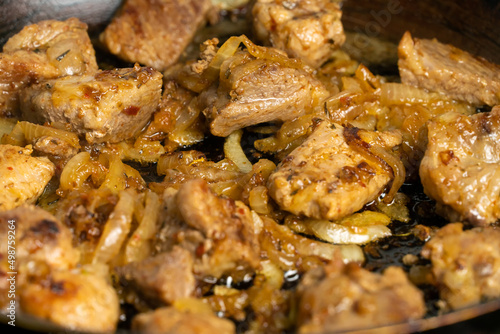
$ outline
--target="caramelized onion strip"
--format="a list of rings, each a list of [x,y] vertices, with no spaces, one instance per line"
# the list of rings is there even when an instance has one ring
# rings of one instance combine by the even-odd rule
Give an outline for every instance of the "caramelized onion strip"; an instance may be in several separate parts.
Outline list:
[[[390,188],[383,199],[384,203],[391,203],[395,195],[403,183],[406,175],[403,163],[386,149],[378,146],[371,145],[361,139],[358,133],[359,129],[351,127],[345,127],[343,133],[346,143],[353,149],[362,155],[369,161],[376,164],[393,177]]]

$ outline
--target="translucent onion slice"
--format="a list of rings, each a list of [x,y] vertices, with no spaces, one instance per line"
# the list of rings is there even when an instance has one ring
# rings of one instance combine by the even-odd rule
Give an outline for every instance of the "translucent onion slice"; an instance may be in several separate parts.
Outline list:
[[[236,164],[241,172],[248,173],[252,171],[252,165],[246,156],[241,146],[242,130],[236,130],[227,137],[224,143],[224,150],[225,156]]]
[[[249,204],[252,210],[260,214],[269,214],[271,211],[271,207],[269,202],[268,189],[264,186],[258,186],[250,190],[249,197]]]
[[[15,125],[11,133],[2,137],[2,143],[20,146],[23,146],[32,142],[37,139],[45,136],[56,137],[68,143],[75,148],[80,148],[78,136],[74,133],[67,131],[47,126],[40,125],[24,121],[20,121]]]
[[[140,221],[138,226],[129,239],[125,248],[124,257],[125,263],[142,260],[151,255],[151,240],[155,234],[157,227],[158,213],[160,209],[160,201],[158,195],[151,191],[147,191],[146,195],[144,213],[142,218]]]
[[[62,171],[60,179],[60,189],[65,190],[70,190],[80,188],[83,184],[93,173],[93,167],[91,161],[90,153],[86,152],[80,152],[71,158],[66,164]]]
[[[400,159],[390,152],[390,149],[372,145],[360,137],[361,132],[360,129],[351,127],[345,127],[343,133],[345,139],[350,148],[356,151],[369,161],[376,165],[377,165],[388,173],[393,175],[393,179],[389,191],[383,199],[384,203],[391,203],[393,200],[395,195],[405,180],[406,172],[404,165]]]
[[[313,232],[315,236],[322,240],[336,244],[363,244],[391,235],[391,231],[386,226],[380,225],[375,225],[363,227],[355,226],[345,226],[328,221],[315,221],[313,222],[309,222],[311,231]]]
[[[103,263],[109,263],[119,254],[121,247],[130,231],[135,204],[136,194],[134,190],[127,189],[119,193],[119,200],[110,216],[105,224],[102,235],[99,240],[92,259],[92,264]]]
[[[15,126],[17,121],[13,119],[1,118],[0,119],[0,139],[5,135],[6,135],[10,134]]]
[[[417,104],[429,103],[433,101],[447,99],[438,93],[431,93],[419,88],[403,84],[397,83],[385,83],[381,85],[381,93],[380,97],[383,104],[390,105]]]
[[[391,235],[391,231],[387,226],[391,221],[389,217],[382,213],[369,211],[365,211],[343,219],[337,222],[333,222],[325,220],[317,220],[307,219],[304,223],[311,232],[319,239],[336,244],[364,244]]]

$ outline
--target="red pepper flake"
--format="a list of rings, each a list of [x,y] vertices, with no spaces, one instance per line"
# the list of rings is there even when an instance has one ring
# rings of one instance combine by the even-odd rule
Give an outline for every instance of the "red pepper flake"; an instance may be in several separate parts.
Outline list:
[[[140,109],[140,107],[134,106],[130,106],[122,110],[122,114],[123,113],[130,116],[136,116]]]
[[[344,96],[346,97],[342,97],[341,96],[340,101],[343,106],[349,106],[352,100],[353,99],[349,96]]]
[[[13,167],[8,166],[7,169],[12,171],[13,169]]]
[[[195,251],[195,253],[197,257],[201,257],[205,252],[205,248],[202,242],[201,244],[199,244]]]

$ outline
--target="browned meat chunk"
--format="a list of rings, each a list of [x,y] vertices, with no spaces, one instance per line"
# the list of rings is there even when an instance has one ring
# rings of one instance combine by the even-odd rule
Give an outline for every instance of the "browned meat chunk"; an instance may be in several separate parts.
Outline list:
[[[167,0],[127,0],[120,11],[116,15],[101,36],[101,40],[108,48],[110,52],[130,62],[138,62],[162,71],[177,61],[182,52],[191,41],[198,28],[205,22],[205,16],[212,3],[208,0],[185,0],[181,1]]]
[[[115,332],[120,312],[118,296],[112,286],[103,278],[97,275],[86,272],[63,271],[63,272],[56,271],[34,282],[30,282],[19,291],[20,299],[19,303],[23,312],[33,316],[48,320],[68,329],[86,332]]]
[[[205,181],[197,179],[185,182],[177,192],[172,189],[167,189],[164,198],[167,207],[177,206],[177,208],[166,214],[161,240],[166,245],[160,246],[163,250],[167,244],[178,244],[192,252],[195,257],[194,266],[195,273],[202,275],[208,275],[219,277],[226,272],[239,266],[256,269],[259,264],[258,232],[253,220],[249,209],[242,202],[217,197],[209,188]]]
[[[31,157],[32,150],[16,146],[8,145],[0,145],[0,211],[12,209],[24,203],[34,203],[42,193],[45,187],[55,173],[55,166],[47,158],[41,157]]]
[[[26,86],[44,79],[50,79],[68,75],[80,75],[97,71],[97,65],[94,50],[87,33],[87,25],[74,18],[62,22],[58,21],[44,21],[25,27],[21,32],[9,39],[3,48],[3,52],[0,56],[0,115],[9,115],[16,114],[19,108],[18,95],[19,91]]]
[[[421,255],[431,260],[434,279],[439,289],[441,299],[445,302],[445,308],[452,309],[457,309],[476,304],[487,299],[492,299],[500,297],[500,230],[491,227],[479,228],[463,231],[461,223],[453,223],[441,228],[424,247]]]
[[[277,62],[267,59],[255,59],[246,52],[240,52],[224,62],[221,67],[221,73],[226,73],[227,77],[219,86],[217,93],[218,97],[214,106],[209,106],[204,112],[210,122],[210,131],[217,136],[228,136],[231,132],[244,127],[264,122],[280,120],[284,121],[296,118],[312,110],[319,105],[329,94],[325,87],[310,74],[302,69],[287,67]]]
[[[175,334],[179,333],[188,334],[210,334],[214,333],[223,334],[231,334],[235,333],[235,327],[233,323],[226,319],[222,319],[210,313],[194,313],[186,311],[180,311],[171,306],[167,308],[159,308],[154,311],[137,315],[132,322],[132,330],[143,333],[160,334]]]
[[[345,37],[341,20],[342,13],[337,3],[330,0],[294,0],[290,1],[272,0],[258,0],[253,8],[254,26],[258,38],[277,48],[286,52],[291,57],[297,57],[303,59],[309,66],[318,67],[330,58],[332,52],[344,43]]]
[[[11,301],[8,297],[9,285],[6,279],[10,272],[17,272],[16,281],[16,287],[21,288],[30,274],[35,274],[53,269],[66,269],[73,268],[79,260],[79,252],[72,247],[72,237],[69,229],[49,213],[33,206],[24,206],[8,211],[0,212],[0,309],[4,308]],[[15,254],[11,253],[15,249]]]
[[[108,142],[117,142],[132,137],[142,129],[158,106],[161,97],[162,75],[158,72],[150,68],[142,68],[137,65],[133,68],[101,71],[94,75],[78,76],[70,76],[49,81],[29,87],[22,94],[21,109],[25,118],[31,121],[40,123],[47,122],[56,122],[70,125],[72,131],[85,135],[86,140],[91,143]]]
[[[79,254],[77,250],[72,247],[72,236],[68,228],[53,216],[44,210],[33,206],[24,206],[8,211],[0,212],[0,232],[1,258],[6,259],[8,234],[10,229],[8,222],[12,220],[15,227],[16,269],[22,271],[27,266],[34,266],[32,264],[43,263],[52,268],[63,269],[73,268],[79,260]]]
[[[411,283],[402,269],[398,267],[388,267],[383,274],[372,273],[354,264],[349,264],[344,267],[330,264],[325,268],[319,268],[307,273],[297,290],[301,296],[298,315],[299,333],[306,333],[341,332],[347,330],[356,330],[398,323],[420,318],[425,314],[426,310],[422,292]]]
[[[184,249],[179,247],[174,247],[172,251],[167,253],[162,253],[139,262],[133,262],[116,270],[122,281],[127,282],[127,286],[132,285],[137,291],[142,296],[156,304],[161,303],[172,304],[175,300],[193,295],[195,287],[195,279],[193,275],[193,259],[191,253]]]
[[[488,105],[493,106],[500,103],[500,67],[483,59],[474,57],[468,53],[453,46],[442,44],[435,40],[413,39],[408,31],[403,37],[399,45],[399,68],[401,79],[403,83],[443,93],[454,99],[464,101],[476,105]]]
[[[367,203],[376,199],[383,191],[393,176],[391,171],[383,168],[381,162],[376,163],[349,146],[345,137],[345,127],[323,120],[317,127],[307,140],[300,146],[290,153],[280,164],[277,169],[269,178],[268,184],[269,194],[273,197],[283,210],[313,218],[335,220],[353,213],[359,210]],[[379,132],[379,133],[361,130],[357,133],[364,133],[368,136],[374,136],[373,145],[390,148],[401,143],[401,136],[395,133]]]
[[[420,175],[425,193],[438,202],[442,207],[442,214],[446,215],[450,220],[458,221],[464,219],[476,225],[485,225],[497,221],[500,217],[500,144],[497,138],[500,134],[500,108],[496,107],[490,112],[477,114],[470,117],[458,114],[446,114],[430,122],[428,126],[428,146],[420,167]]]

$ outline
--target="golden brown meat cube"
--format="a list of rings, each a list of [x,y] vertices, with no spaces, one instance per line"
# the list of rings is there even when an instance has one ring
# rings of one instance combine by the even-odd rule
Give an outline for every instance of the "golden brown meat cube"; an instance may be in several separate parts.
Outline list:
[[[487,105],[492,106],[500,104],[500,66],[491,63],[481,58],[477,58],[468,53],[453,46],[440,43],[436,40],[418,39],[413,39],[409,32],[406,32],[399,44],[399,60],[398,65],[401,78],[403,83],[443,93],[454,99],[465,101],[474,105]]]
[[[174,334],[178,333],[191,334],[210,334],[214,333],[223,334],[231,334],[235,333],[235,327],[233,323],[227,319],[223,319],[209,313],[192,313],[188,311],[180,311],[171,306],[166,308],[159,308],[154,311],[140,314],[134,317],[132,324],[132,330],[143,333],[160,334]]]
[[[289,67],[276,61],[265,59],[256,59],[245,52],[240,52],[225,61],[221,66],[220,73],[226,73],[226,79],[218,86],[216,103],[206,108],[204,112],[210,122],[211,133],[217,136],[228,136],[231,132],[244,127],[270,121],[284,121],[293,119],[306,113],[321,105],[321,102],[330,95],[321,82],[302,69]]]
[[[299,333],[309,333],[342,332],[348,330],[359,330],[404,322],[420,318],[425,315],[426,309],[422,292],[410,282],[402,269],[398,267],[389,267],[381,274],[369,272],[355,264],[349,264],[345,266],[336,263],[328,265],[324,268],[318,268],[306,274],[298,288],[300,298],[298,316]]]
[[[490,112],[476,114],[472,116],[467,116],[454,113],[447,114],[435,119],[428,124],[428,145],[423,159],[420,166],[420,177],[426,194],[438,202],[440,213],[452,221],[466,220],[476,225],[486,225],[497,221],[500,217],[500,144],[497,138],[500,134],[500,108],[496,107]]]
[[[211,5],[210,0],[184,0],[180,1],[170,0],[127,0],[100,37],[101,41],[106,45],[110,52],[127,61],[140,63],[162,71],[177,61],[181,54],[191,41],[198,28],[205,22],[205,16]]]
[[[210,190],[207,183],[200,179],[186,181],[177,191],[171,188],[167,189],[164,194],[164,204],[168,209],[164,216],[157,248],[168,251],[173,243],[191,251],[194,257],[194,272],[201,276],[206,275],[214,277],[220,277],[225,273],[240,266],[247,268],[256,269],[259,265],[259,254],[258,232],[248,207],[241,202],[219,197]]]
[[[479,303],[486,300],[500,297],[500,230],[492,227],[476,228],[464,231],[461,222],[447,225],[438,231],[422,249],[422,255],[430,260],[432,264],[432,274],[439,290],[440,298],[445,302],[444,309],[458,309]]]
[[[0,212],[0,230],[1,240],[0,240],[2,259],[6,259],[9,226],[8,221],[13,222],[15,228],[16,268],[21,269],[21,267],[28,266],[30,262],[34,263],[46,263],[50,268],[65,269],[73,268],[77,263],[79,259],[79,254],[77,250],[72,247],[72,236],[70,230],[52,215],[45,210],[32,206],[23,206],[8,211]]]
[[[330,58],[333,51],[339,48],[346,41],[341,20],[342,13],[338,4],[330,0],[294,0],[290,1],[272,0],[258,0],[255,4],[252,11],[254,18],[254,29],[258,38],[266,43],[286,52],[291,57],[301,58],[307,64],[315,68],[320,66]]]
[[[51,179],[55,172],[55,168],[54,164],[44,157],[31,157],[32,150],[31,149],[10,145],[0,145],[0,211],[12,209],[25,203],[34,203],[42,193],[45,187]]]
[[[112,286],[102,276],[82,271],[53,271],[46,277],[42,277],[35,281],[31,281],[18,292],[20,299],[19,303],[22,311],[32,316],[48,320],[67,329],[88,332],[115,332],[120,312],[118,296]]]
[[[177,299],[189,297],[194,294],[195,286],[195,279],[193,273],[193,259],[190,252],[180,247],[174,247],[171,252],[165,252],[138,262],[133,262],[116,269],[117,273],[122,280],[127,282],[126,286],[134,288],[138,294],[154,304],[162,303],[167,304],[171,304]]]
[[[72,247],[72,235],[68,228],[53,216],[42,209],[32,206],[22,206],[12,210],[0,212],[0,309],[4,308],[9,301],[8,297],[9,285],[6,278],[10,276],[9,272],[17,272],[16,278],[16,287],[20,290],[30,275],[38,275],[54,269],[66,270],[75,266],[79,259],[79,252]]]
[[[333,220],[342,218],[359,210],[367,203],[379,197],[393,177],[392,173],[381,167],[381,163],[375,163],[349,146],[345,137],[345,127],[323,120],[317,127],[307,140],[300,146],[293,151],[279,164],[277,169],[269,178],[268,182],[269,194],[279,205],[282,209],[297,215],[302,215],[313,218]],[[401,143],[401,136],[395,133],[366,131],[366,133],[377,138],[374,145],[391,148]]]
[[[98,68],[93,47],[87,33],[87,25],[74,17],[63,22],[54,20],[44,21],[24,27],[22,31],[10,38],[4,46],[0,59],[0,115],[12,115],[17,113],[19,108],[18,95],[20,90],[29,85],[47,79],[70,75],[81,75],[95,72]]]
[[[134,136],[143,128],[157,108],[161,97],[162,75],[154,69],[137,65],[132,68],[100,71],[93,75],[77,76],[70,76],[44,82],[25,89],[22,94],[21,107],[24,117],[28,120],[39,123],[50,122],[69,124],[72,131],[85,135],[86,140],[91,143],[110,142],[118,142]]]

